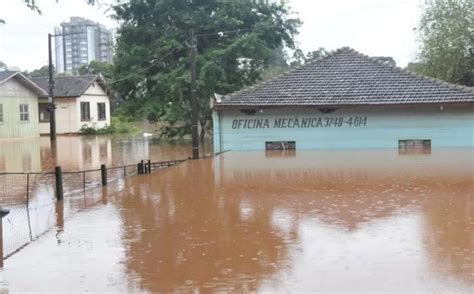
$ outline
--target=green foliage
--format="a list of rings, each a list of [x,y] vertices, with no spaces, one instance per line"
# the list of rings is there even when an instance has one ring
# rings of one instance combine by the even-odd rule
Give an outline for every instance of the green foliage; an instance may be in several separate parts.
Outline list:
[[[21,0],[27,7],[36,12],[41,15],[41,11],[38,5],[37,4],[37,0]],[[98,3],[98,0],[82,0],[85,1],[87,4],[92,5]],[[0,24],[5,24],[5,21],[2,19],[0,19]],[[59,2],[59,0],[54,0],[57,2]]]
[[[30,72],[25,72],[26,75],[30,77],[47,77],[49,74],[49,69],[48,65],[45,65],[40,68],[34,70]],[[54,72],[54,67],[53,70]]]
[[[251,85],[261,78],[269,63],[274,50],[285,47],[294,48],[294,37],[300,24],[299,20],[291,17],[290,11],[285,5],[275,4],[261,4],[254,1],[227,1],[207,0],[193,1],[181,0],[141,1],[135,0],[114,6],[115,17],[121,24],[118,33],[116,49],[114,72],[115,81],[112,86],[120,98],[121,111],[135,117],[146,117],[149,121],[164,123],[163,134],[169,137],[179,137],[190,133],[190,63],[188,42],[190,29],[194,28],[196,32],[198,53],[197,60],[198,93],[201,127],[205,132],[210,130],[211,112],[209,106],[209,98],[215,93],[227,94]]]
[[[0,61],[0,71],[4,71],[8,70],[8,68],[7,64],[2,61]]]
[[[306,64],[317,59],[319,59],[325,57],[328,53],[328,52],[325,48],[321,47],[316,50],[309,52],[305,55],[305,53],[300,49],[296,49],[293,54],[293,60],[290,65],[291,68]]]
[[[474,58],[472,50],[474,50],[474,1],[470,0],[431,0],[426,1],[423,14],[419,25],[418,32],[421,43],[421,51],[419,55],[419,62],[408,67],[422,74],[450,82],[470,86],[474,86]]]
[[[111,77],[112,73],[112,65],[107,63],[95,61],[91,61],[89,64],[81,66],[77,71],[77,74],[82,75],[94,74],[98,74],[102,75],[106,79]]]
[[[83,125],[80,130],[80,133],[87,135],[100,135],[123,134],[135,134],[141,131],[128,120],[122,117],[111,117],[111,124],[102,128],[96,128],[95,126],[89,127]]]

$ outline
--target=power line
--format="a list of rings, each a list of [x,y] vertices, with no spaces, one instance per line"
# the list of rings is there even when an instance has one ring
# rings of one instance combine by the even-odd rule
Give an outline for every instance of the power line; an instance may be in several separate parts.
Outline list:
[[[199,34],[195,36],[198,37],[214,36],[216,35],[219,36],[223,36],[227,34],[231,34],[244,32],[253,31],[254,28],[249,28],[247,29],[241,29],[229,31],[222,31],[214,33],[203,34]]]
[[[133,73],[124,77],[114,80],[110,81],[106,81],[107,84],[113,84],[127,79],[133,77],[138,74],[146,71],[157,64],[161,62],[179,49],[180,48],[173,48],[173,49],[167,52],[167,53],[157,60],[156,60],[147,66],[144,67],[137,70]],[[186,41],[185,41],[181,43],[179,44],[182,45],[186,43]]]
[[[149,65],[139,69],[133,73],[124,77],[114,80],[110,81],[106,81],[107,84],[113,84],[133,77],[140,73],[147,71],[147,70],[156,65],[156,64],[161,62],[166,58],[178,50],[178,48],[174,48],[167,53],[159,59],[153,62]],[[223,31],[214,33],[200,34],[199,34],[194,37],[198,37],[215,36],[215,35],[222,36],[228,34],[237,34],[239,33],[252,31],[255,29],[253,28],[249,28],[245,29],[240,29],[228,31]],[[187,41],[183,42],[179,45],[183,45],[187,43]]]
[[[118,79],[109,81],[106,81],[106,84],[114,84],[128,79],[134,77],[138,74],[146,71],[164,60],[179,49],[180,48],[173,48],[173,49],[169,51],[164,55],[157,60],[154,61],[150,64],[144,67],[140,68],[134,72],[128,75]],[[253,30],[253,28],[250,28],[246,29],[241,29],[229,31],[223,31],[215,33],[199,34],[195,36],[197,37],[216,36],[214,35],[222,36],[228,34],[236,34],[244,32],[248,32]],[[179,45],[185,45],[188,41],[184,41]]]

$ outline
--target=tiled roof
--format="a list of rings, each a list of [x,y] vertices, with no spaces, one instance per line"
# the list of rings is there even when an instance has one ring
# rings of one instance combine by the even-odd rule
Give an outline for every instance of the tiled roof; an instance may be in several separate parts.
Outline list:
[[[3,81],[8,79],[12,76],[18,72],[15,71],[0,71],[0,84]]]
[[[4,83],[13,78],[17,79],[21,84],[34,92],[38,95],[44,95],[45,93],[43,90],[30,79],[24,75],[20,72],[16,71],[1,71],[0,74],[0,84]]]
[[[90,86],[93,82],[97,81],[101,82],[102,81],[98,75],[84,75],[80,76],[76,76],[54,77],[55,84],[54,89],[54,97],[78,97],[82,95]],[[32,78],[33,82],[34,82],[40,87],[47,92],[49,88],[49,77],[40,77],[38,78]]]
[[[312,106],[361,105],[425,104],[430,103],[474,103],[474,89],[456,85],[419,75],[412,72],[395,67],[383,62],[379,59],[369,57],[350,48],[344,47],[327,56],[288,72],[276,78],[268,80],[254,86],[223,97],[214,102],[214,107],[277,106],[305,105]]]

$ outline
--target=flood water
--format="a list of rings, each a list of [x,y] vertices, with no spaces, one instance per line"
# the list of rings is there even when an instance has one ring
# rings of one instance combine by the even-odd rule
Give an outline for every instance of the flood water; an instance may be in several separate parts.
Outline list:
[[[229,152],[214,158],[187,162],[152,174],[126,178],[82,196],[67,197],[63,204],[56,204],[46,211],[39,209],[33,222],[41,223],[46,217],[52,228],[23,249],[6,260],[2,274],[2,287],[12,292],[22,291],[171,292],[333,292],[381,292],[472,293],[474,282],[474,154],[472,149],[433,149],[429,154],[401,154],[396,150],[299,151],[291,153]],[[130,146],[139,145],[149,157],[155,160],[187,157],[191,150],[189,146],[149,145],[147,141],[133,140],[123,143],[111,140],[109,151],[111,163],[136,162],[142,155]],[[82,163],[71,155],[70,168],[80,168]],[[65,207],[80,206],[75,213],[63,215]]]

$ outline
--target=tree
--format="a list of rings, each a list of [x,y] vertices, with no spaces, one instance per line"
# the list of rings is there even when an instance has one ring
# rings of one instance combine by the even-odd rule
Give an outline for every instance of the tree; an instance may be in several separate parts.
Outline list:
[[[392,58],[394,57],[384,56],[380,56],[378,57],[374,57],[374,59],[378,60],[378,61],[391,66],[396,66],[396,61]]]
[[[112,65],[107,63],[95,61],[91,61],[89,64],[79,67],[77,71],[77,74],[82,75],[95,74],[99,74],[103,76],[103,77],[107,79],[111,77],[112,73]]]
[[[47,77],[49,74],[49,69],[48,65],[45,65],[40,68],[34,70],[30,72],[25,72],[26,75],[30,77]],[[53,69],[54,71],[54,68]]]
[[[196,31],[198,55],[197,60],[199,115],[202,139],[204,132],[211,130],[211,112],[209,106],[209,99],[214,93],[227,94],[251,85],[261,78],[274,50],[281,47],[295,48],[293,38],[300,24],[299,20],[291,17],[289,9],[284,4],[266,4],[253,1],[228,1],[206,0],[197,1],[177,0],[132,1],[114,6],[115,17],[121,24],[118,33],[112,86],[123,100],[121,107],[122,112],[137,117],[145,117],[152,122],[165,122],[166,126],[162,130],[164,136],[171,137],[180,137],[190,133],[190,83],[189,32],[192,27]]]
[[[290,64],[292,68],[306,64],[317,59],[323,58],[324,57],[328,55],[328,51],[325,48],[321,47],[316,50],[309,52],[305,55],[305,53],[300,49],[296,49],[293,54],[293,60]]]
[[[0,71],[4,71],[8,70],[8,66],[2,61],[0,61]]]
[[[419,37],[421,41],[419,60],[416,64],[412,64],[410,68],[423,74],[450,82],[470,86],[474,86],[474,56],[472,51],[474,47],[474,1],[470,0],[431,0],[426,2],[418,29]]]
[[[36,12],[40,14],[41,14],[41,11],[38,5],[37,4],[37,0],[21,0],[27,7]],[[93,5],[99,0],[84,0],[87,4],[92,5]],[[0,18],[0,24],[5,24],[5,22],[4,20]],[[54,0],[57,2],[59,2],[59,0]]]

